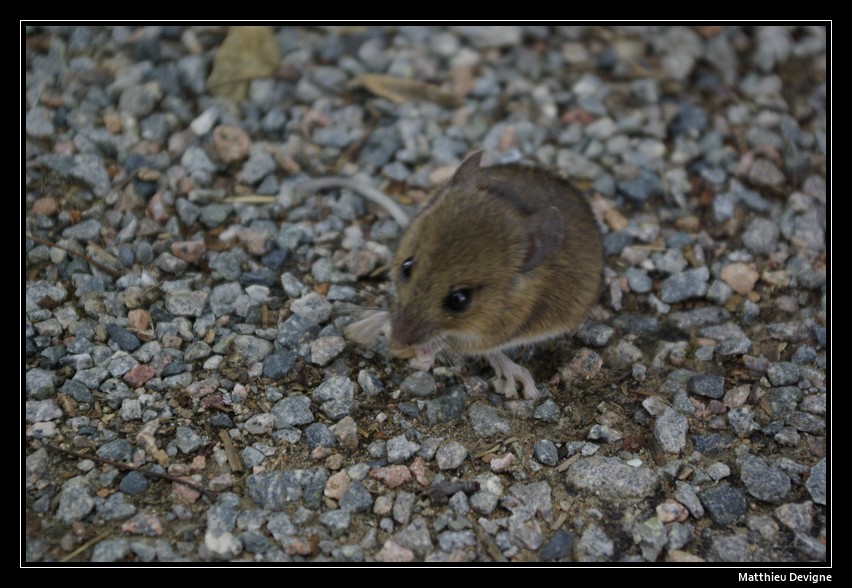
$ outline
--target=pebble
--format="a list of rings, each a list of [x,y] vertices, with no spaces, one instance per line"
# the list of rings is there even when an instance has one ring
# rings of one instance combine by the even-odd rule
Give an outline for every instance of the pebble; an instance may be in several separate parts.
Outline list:
[[[130,547],[128,539],[124,538],[107,539],[96,544],[93,550],[90,562],[105,563],[117,562],[124,559],[130,551]]]
[[[268,355],[263,361],[263,366],[262,370],[263,376],[274,380],[278,380],[286,376],[295,365],[299,357],[296,353],[284,351],[284,352]]]
[[[705,267],[701,267],[696,269],[688,270],[673,275],[668,278],[662,283],[660,293],[660,299],[666,303],[672,303],[679,302],[693,298],[698,298],[703,297],[707,293],[708,287],[707,282],[709,278],[709,270]]]
[[[722,399],[724,395],[724,377],[712,375],[695,375],[690,377],[687,383],[687,391],[688,393],[716,399]]]
[[[438,448],[435,457],[439,470],[454,470],[460,467],[468,455],[467,449],[459,443],[454,441],[451,441]]]
[[[607,561],[611,559],[614,554],[614,543],[598,525],[592,523],[585,529],[576,545],[577,560],[583,562],[592,562]]]
[[[119,490],[125,494],[130,495],[135,495],[142,494],[148,488],[148,481],[144,475],[136,471],[132,471],[123,477],[119,485]]]
[[[759,278],[759,273],[750,265],[743,263],[733,263],[727,265],[722,268],[721,275],[722,280],[734,291],[742,295],[747,295],[753,290],[756,283]]]
[[[408,461],[420,448],[419,444],[411,442],[403,435],[389,439],[387,443],[387,459],[392,464],[399,464]]]
[[[814,503],[822,505],[826,505],[826,461],[824,457],[810,469],[810,474],[805,483],[805,486]]]
[[[667,453],[678,454],[683,450],[686,444],[686,436],[688,428],[688,420],[671,408],[666,408],[663,413],[656,418],[654,430],[654,437],[662,450]]]
[[[791,489],[791,482],[789,476],[779,468],[768,463],[762,458],[747,454],[737,459],[737,463],[740,473],[740,477],[749,494],[765,502],[777,503],[786,498]]]
[[[721,482],[713,486],[703,489],[697,493],[703,506],[717,525],[731,525],[740,520],[748,510],[748,502],[742,491],[726,482]]]
[[[545,439],[536,442],[533,447],[533,454],[538,461],[544,465],[551,466],[551,467],[557,465],[558,461],[558,449],[552,441]]]
[[[596,494],[606,499],[614,500],[630,498],[639,498],[647,496],[654,492],[658,484],[657,476],[650,469],[643,467],[632,467],[615,458],[593,456],[595,457],[582,458],[571,464],[567,472],[566,481],[581,490]]]
[[[494,408],[480,402],[476,402],[469,407],[468,413],[475,435],[488,438],[500,435],[507,435],[512,431],[508,422],[498,416]]]
[[[401,385],[400,388],[404,393],[423,398],[434,396],[437,390],[436,384],[434,378],[429,372],[421,371],[417,371],[406,378]]]

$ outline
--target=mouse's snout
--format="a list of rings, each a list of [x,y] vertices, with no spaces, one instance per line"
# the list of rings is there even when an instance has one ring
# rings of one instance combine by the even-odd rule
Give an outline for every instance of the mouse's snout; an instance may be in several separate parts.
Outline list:
[[[390,338],[392,347],[406,347],[422,343],[430,339],[434,331],[434,326],[426,319],[422,316],[411,316],[402,310],[395,310],[391,316],[391,331]]]

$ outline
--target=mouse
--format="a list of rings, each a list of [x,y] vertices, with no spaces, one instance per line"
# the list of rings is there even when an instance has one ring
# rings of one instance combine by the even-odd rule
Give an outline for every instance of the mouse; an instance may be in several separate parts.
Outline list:
[[[505,352],[570,333],[579,328],[600,295],[604,260],[601,232],[587,200],[571,183],[540,167],[519,164],[481,165],[482,150],[464,160],[448,182],[433,194],[402,234],[390,271],[395,293],[389,311],[379,311],[346,327],[347,337],[368,345],[383,331],[388,337],[392,355],[408,359],[412,366],[425,371],[432,367],[439,352],[448,349],[465,356],[485,357],[497,375],[496,389],[510,399],[518,398],[518,387],[526,400],[540,397],[531,372],[510,359]]]

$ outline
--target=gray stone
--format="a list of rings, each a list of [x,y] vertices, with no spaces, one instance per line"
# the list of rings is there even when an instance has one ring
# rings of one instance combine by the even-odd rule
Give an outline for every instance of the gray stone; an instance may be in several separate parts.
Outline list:
[[[615,231],[608,234],[604,237],[603,244],[604,252],[606,256],[616,256],[620,255],[623,249],[633,243],[633,237],[626,231]]]
[[[576,545],[577,559],[582,562],[589,562],[608,561],[614,556],[614,543],[598,525],[592,523],[584,531]]]
[[[539,556],[542,561],[570,561],[573,555],[574,535],[561,529],[556,531],[549,541],[540,551]]]
[[[662,184],[656,173],[646,169],[642,169],[637,176],[629,180],[623,181],[618,181],[617,186],[618,192],[628,199],[641,204],[653,196],[662,193]]]
[[[753,557],[749,550],[749,544],[747,535],[743,532],[738,534],[717,536],[713,538],[710,548],[715,560],[725,562],[735,562],[739,563],[752,561]]]
[[[321,337],[311,342],[311,362],[320,366],[324,366],[328,364],[344,350],[346,346],[346,342],[342,337],[336,336]]]
[[[747,454],[738,458],[737,462],[740,472],[740,477],[748,492],[754,497],[766,502],[776,503],[782,501],[789,493],[791,489],[791,482],[789,476],[777,466],[771,465],[759,457]]]
[[[736,523],[748,510],[748,502],[742,491],[732,486],[727,482],[722,482],[714,486],[702,489],[698,494],[704,507],[709,513],[715,524],[726,526]]]
[[[691,394],[695,394],[716,399],[721,399],[724,395],[724,377],[715,375],[694,375],[687,381],[687,391]]]
[[[825,544],[817,539],[797,532],[794,539],[794,547],[812,559],[818,561],[825,561],[827,549]]]
[[[322,499],[322,491],[328,478],[328,472],[323,467],[309,470],[284,470],[254,475],[249,476],[246,482],[250,497],[262,508],[274,511],[281,511],[290,503],[304,501],[306,508],[318,508]]]
[[[305,429],[305,434],[309,449],[312,450],[317,447],[335,447],[337,444],[336,437],[326,424],[317,422],[310,425]]]
[[[826,459],[824,457],[811,468],[809,477],[805,483],[805,486],[814,502],[821,505],[826,505]]]
[[[263,361],[262,373],[264,377],[276,380],[285,377],[295,365],[299,357],[296,353],[288,351],[282,351],[282,352],[267,356]]]
[[[791,503],[782,505],[776,508],[774,512],[776,518],[790,530],[797,533],[808,534],[813,526],[813,503],[809,501],[799,504]]]
[[[660,299],[666,303],[672,303],[679,302],[693,298],[699,298],[706,295],[708,287],[707,282],[709,278],[709,270],[705,267],[700,267],[695,269],[687,270],[669,277],[662,283],[660,293]]]
[[[131,471],[123,477],[119,485],[119,490],[123,493],[129,495],[137,495],[145,492],[148,486],[148,482],[146,477],[138,471]]]
[[[799,368],[797,364],[790,362],[779,362],[772,363],[768,366],[766,374],[770,382],[774,386],[784,386],[796,384],[799,378]]]
[[[116,461],[128,461],[131,459],[133,450],[129,442],[124,439],[115,439],[99,447],[96,453],[100,458]]]
[[[294,314],[279,326],[279,334],[277,339],[280,344],[287,348],[292,348],[297,345],[304,334],[309,330],[316,327],[318,324],[307,317],[302,315]]]
[[[654,430],[654,436],[660,447],[666,453],[678,454],[682,451],[686,444],[686,436],[688,428],[688,422],[686,418],[668,406],[661,415],[656,418]]]
[[[533,416],[535,419],[550,423],[557,423],[561,415],[561,411],[558,404],[551,399],[547,399],[534,410]]]
[[[778,226],[772,221],[762,218],[755,218],[749,225],[742,235],[743,244],[753,253],[760,254],[768,254],[775,251],[780,232]]]
[[[655,516],[642,522],[637,523],[632,527],[633,542],[639,544],[642,554],[643,559],[650,562],[656,561],[659,555],[666,544],[668,539],[666,529],[658,517]]]
[[[175,443],[179,450],[184,454],[189,454],[200,448],[203,443],[202,439],[192,428],[185,426],[179,426],[176,428]]]
[[[614,332],[613,328],[605,324],[587,320],[576,334],[577,338],[586,345],[599,348],[607,345],[611,338]]]
[[[310,399],[302,395],[296,395],[281,399],[273,407],[271,411],[275,417],[279,426],[281,428],[311,423],[315,420],[310,408]]]
[[[123,520],[133,516],[136,512],[136,506],[127,502],[124,491],[110,495],[102,504],[97,505],[97,511],[100,516],[107,520]]]
[[[59,499],[59,506],[56,513],[57,518],[67,524],[81,519],[90,513],[95,505],[95,501],[89,492],[88,484],[85,478],[81,476],[76,476],[63,483]]]
[[[87,219],[75,225],[70,226],[63,230],[62,236],[67,239],[75,239],[81,241],[90,241],[95,240],[99,237],[101,228],[101,223],[94,219]]]
[[[370,493],[363,486],[360,481],[352,480],[340,500],[339,505],[342,510],[352,512],[366,512],[373,506],[373,499]]]
[[[33,368],[26,371],[26,387],[27,397],[31,398],[44,399],[55,395],[55,373],[38,368]]]
[[[653,283],[653,280],[643,271],[637,268],[631,267],[626,270],[624,275],[627,279],[629,287],[635,292],[640,293],[646,293],[651,291]]]
[[[449,441],[441,446],[437,451],[435,457],[439,470],[454,470],[461,466],[468,454],[467,449],[462,445],[455,441]]]
[[[623,433],[605,425],[596,424],[591,427],[588,435],[588,439],[602,441],[608,443],[615,442],[623,438]]]
[[[785,423],[795,428],[800,431],[817,435],[825,435],[825,419],[817,416],[797,411],[795,411],[788,414],[785,418]]]
[[[245,447],[240,455],[243,465],[247,468],[253,468],[260,465],[266,457],[261,451],[253,447]]]
[[[403,463],[413,456],[419,450],[420,445],[410,441],[403,434],[387,440],[387,458],[390,463],[395,464]]]
[[[704,516],[704,509],[698,496],[695,490],[691,484],[678,480],[676,483],[676,489],[673,495],[675,499],[686,507],[694,518],[699,519]]]
[[[252,363],[263,361],[273,350],[273,346],[270,342],[251,335],[239,335],[233,339],[232,348],[233,352],[247,362]]]
[[[166,307],[171,314],[179,316],[201,317],[207,304],[208,294],[204,291],[173,290],[165,294]]]
[[[749,171],[749,178],[753,183],[768,186],[780,186],[785,180],[784,176],[774,163],[767,159],[761,158],[754,163]]]
[[[511,429],[508,422],[498,416],[494,408],[481,402],[476,402],[469,408],[468,412],[472,427],[477,436],[487,438],[499,435],[506,435],[510,433]]]
[[[130,352],[134,351],[141,346],[141,342],[137,336],[131,333],[121,326],[115,324],[111,324],[106,327],[107,332],[112,340],[116,342],[121,349]]]
[[[319,522],[329,530],[333,538],[339,538],[349,529],[351,521],[351,516],[349,511],[341,509],[324,512],[319,517]]]
[[[61,418],[64,415],[54,399],[47,399],[45,400],[31,400],[26,402],[25,407],[25,417],[28,422],[33,423],[43,421],[49,421]]]
[[[428,422],[433,425],[460,420],[464,414],[465,395],[460,389],[454,389],[447,394],[433,399],[426,400],[426,414]]]
[[[332,307],[325,297],[315,292],[311,292],[292,302],[289,309],[296,315],[300,315],[308,319],[315,324],[322,324],[330,318]]]
[[[543,439],[536,442],[533,448],[535,458],[544,465],[551,466],[555,466],[558,462],[558,451],[555,445],[551,440]]]
[[[125,538],[119,538],[117,539],[109,539],[101,541],[95,545],[90,561],[100,563],[116,562],[121,560],[130,552],[129,540]]]
[[[655,492],[659,482],[656,474],[651,470],[645,467],[632,467],[615,458],[594,456],[579,459],[569,467],[566,477],[566,481],[580,489],[600,496],[605,499],[616,500],[620,499],[648,497]]]
[[[419,397],[433,397],[437,390],[436,384],[433,377],[429,372],[421,371],[417,371],[406,378],[403,382],[400,387],[403,392],[409,394]]]

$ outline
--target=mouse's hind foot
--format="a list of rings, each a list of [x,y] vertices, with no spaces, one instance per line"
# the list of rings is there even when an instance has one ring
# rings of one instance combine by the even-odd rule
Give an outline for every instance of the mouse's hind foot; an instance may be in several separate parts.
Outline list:
[[[511,360],[502,352],[492,352],[485,355],[490,364],[495,371],[501,383],[496,386],[498,392],[503,393],[507,399],[514,399],[518,398],[516,385],[521,384],[522,388],[522,394],[525,399],[536,400],[540,395],[536,387],[535,382],[530,373],[527,369],[515,363]]]

